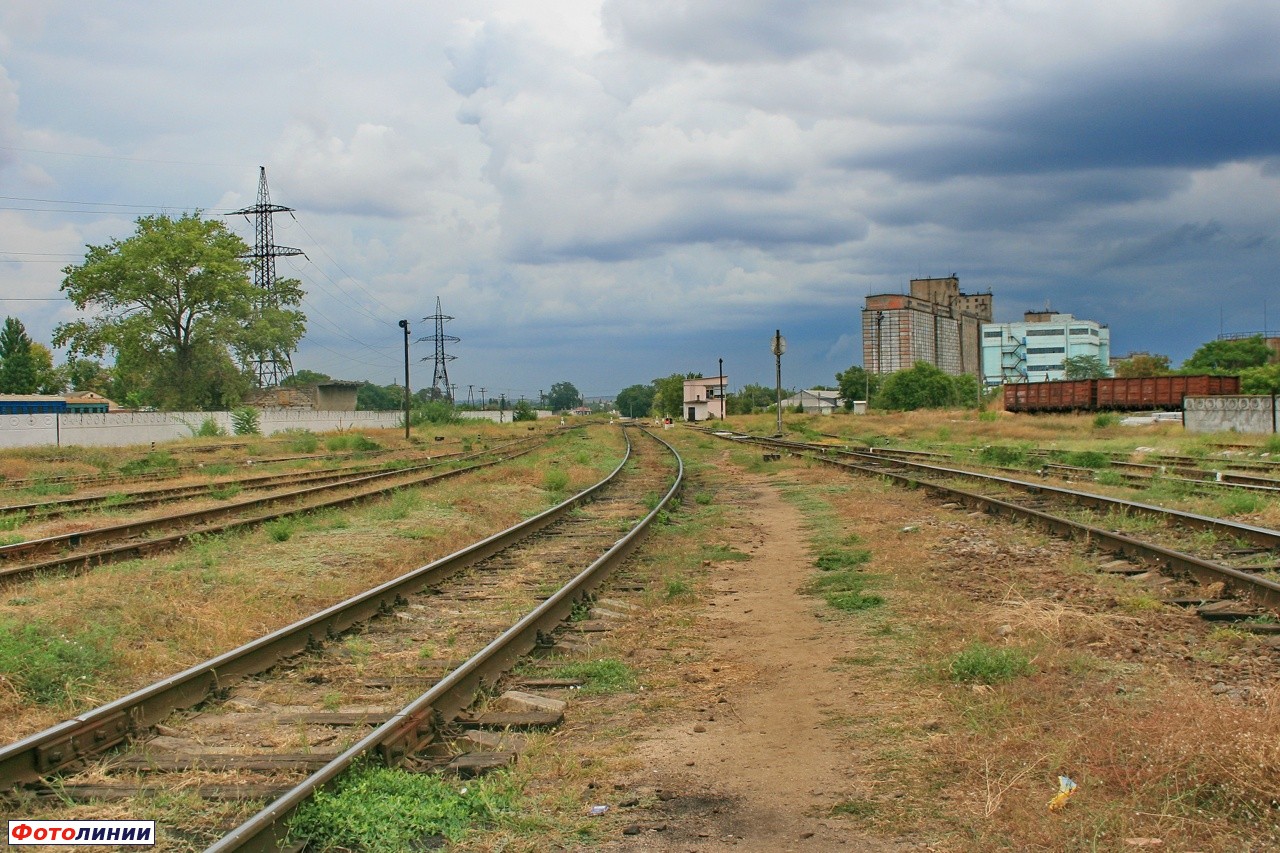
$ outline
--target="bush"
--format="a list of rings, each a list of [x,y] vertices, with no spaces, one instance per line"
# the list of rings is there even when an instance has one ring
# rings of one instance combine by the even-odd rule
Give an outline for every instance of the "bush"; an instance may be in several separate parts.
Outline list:
[[[1031,672],[1032,668],[1028,656],[1019,649],[1012,648],[998,649],[981,642],[975,642],[948,660],[946,668],[949,677],[952,681],[989,684],[1004,683]]]
[[[306,429],[291,429],[285,431],[286,445],[291,452],[300,453],[312,453],[317,449],[319,442],[317,435]]]
[[[260,435],[260,412],[252,407],[240,407],[231,412],[234,435]]]
[[[1116,425],[1120,422],[1120,417],[1116,413],[1110,412],[1099,412],[1093,419],[1093,427],[1096,429],[1102,429]]]
[[[333,436],[326,440],[326,449],[331,452],[354,451],[368,451],[380,449],[381,445],[361,433],[349,433]]]
[[[219,437],[227,435],[225,431],[214,417],[206,417],[201,423],[199,427],[193,433],[195,437]]]
[[[982,448],[978,454],[979,461],[983,464],[998,467],[1024,467],[1027,463],[1027,451],[1026,447],[1013,446],[991,445]]]

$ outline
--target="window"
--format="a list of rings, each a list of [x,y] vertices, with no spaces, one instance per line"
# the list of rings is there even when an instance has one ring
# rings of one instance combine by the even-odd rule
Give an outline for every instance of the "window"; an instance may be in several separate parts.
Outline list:
[[[1087,327],[1074,327],[1070,329],[1070,334],[1074,336],[1081,335],[1088,335],[1090,331]]]
[[[992,331],[985,331],[983,334],[984,338],[988,338],[989,339],[993,338],[997,339],[1002,336],[1002,331],[998,330]]]
[[[1026,351],[1028,355],[1035,354],[1056,354],[1065,353],[1065,347],[1029,347]]]
[[[1026,332],[1026,336],[1030,337],[1043,336],[1063,336],[1063,330],[1059,328],[1060,329],[1028,329]]]

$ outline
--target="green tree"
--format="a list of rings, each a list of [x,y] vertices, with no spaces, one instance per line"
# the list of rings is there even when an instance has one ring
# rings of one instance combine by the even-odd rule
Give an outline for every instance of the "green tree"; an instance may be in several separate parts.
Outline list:
[[[306,369],[302,369],[297,371],[293,374],[281,381],[281,386],[294,387],[308,387],[313,385],[325,383],[330,381],[331,377],[326,374]]]
[[[1215,340],[1202,345],[1182,364],[1181,373],[1214,373],[1221,374],[1237,372],[1244,369],[1266,365],[1273,358],[1273,352],[1260,335],[1248,338],[1233,340]]]
[[[0,330],[0,393],[17,394],[35,394],[38,386],[37,371],[32,352],[33,342],[27,334],[24,325],[16,317],[8,316]]]
[[[618,393],[614,404],[622,416],[640,418],[649,416],[656,392],[655,386],[651,383],[628,386]]]
[[[748,383],[740,388],[737,393],[728,395],[727,406],[729,414],[750,414],[754,412],[765,411],[776,404],[776,388],[755,384]],[[791,392],[784,388],[783,397],[791,396]]]
[[[533,421],[537,419],[537,414],[532,404],[525,400],[521,399],[515,405],[512,410],[512,418],[513,422],[524,421]]]
[[[1098,356],[1089,355],[1067,357],[1063,362],[1065,378],[1069,380],[1076,380],[1102,378],[1106,378],[1110,375],[1107,367]]]
[[[54,367],[52,353],[49,348],[39,343],[32,343],[30,350],[31,359],[36,380],[36,393],[41,394],[55,395],[62,394],[65,389],[65,379],[61,371]]]
[[[279,279],[269,299],[248,279],[247,245],[218,221],[203,219],[198,211],[175,219],[163,215],[138,218],[134,236],[99,246],[88,246],[84,263],[64,269],[63,291],[86,317],[55,328],[54,345],[68,345],[72,353],[99,356],[111,350],[116,355],[117,381],[157,406],[182,409],[224,407],[236,403],[252,382],[247,366],[257,358],[282,357],[293,350],[305,329],[305,317],[297,308],[303,294],[298,280]]]
[[[74,391],[92,391],[110,397],[113,378],[110,370],[94,359],[69,357],[60,369],[65,387]]]
[[[878,408],[904,411],[925,408],[938,408],[960,405],[963,400],[959,383],[951,376],[927,362],[917,362],[912,368],[892,373],[886,377],[874,401]],[[976,389],[976,379],[973,383]]]
[[[1115,376],[1119,378],[1140,378],[1166,375],[1171,373],[1169,356],[1140,353],[1118,361],[1115,365]]]
[[[1244,369],[1240,372],[1241,394],[1280,394],[1280,363]]]
[[[553,411],[564,411],[576,407],[579,403],[581,396],[577,388],[569,381],[553,383],[547,396],[547,406]]]
[[[852,410],[854,400],[869,400],[879,388],[881,377],[866,370],[860,366],[854,365],[844,371],[836,373],[836,377],[840,394],[845,401],[846,408]]]
[[[366,381],[357,390],[357,410],[366,411],[391,411],[404,409],[404,390],[402,386],[393,385],[379,386]]]
[[[663,378],[655,379],[652,384],[656,390],[651,410],[656,410],[656,414],[662,417],[683,418],[684,391],[683,384],[686,379],[700,378],[701,374],[690,373],[684,374],[676,373]]]

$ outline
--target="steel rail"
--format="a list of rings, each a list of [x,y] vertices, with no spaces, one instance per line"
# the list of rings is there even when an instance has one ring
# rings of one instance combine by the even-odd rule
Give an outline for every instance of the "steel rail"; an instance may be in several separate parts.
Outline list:
[[[429,465],[354,478],[340,483],[318,486],[212,508],[22,542],[0,547],[0,559],[56,545],[78,547],[96,539],[120,537],[137,532],[221,517],[258,506],[269,506],[339,489],[375,483],[390,479],[395,481],[326,500],[291,506],[280,510],[187,530],[142,541],[127,542],[91,551],[64,554],[38,562],[9,567],[0,567],[0,583],[56,569],[96,565],[116,559],[134,557],[178,544],[197,534],[204,535],[260,524],[280,517],[351,504],[388,492],[447,479],[515,458],[533,449],[527,448],[497,459],[439,473],[415,476],[413,472],[433,468]],[[488,455],[486,451],[472,456]]]
[[[1060,535],[1101,543],[1104,549],[1144,561],[1154,562],[1171,571],[1184,571],[1205,584],[1221,581],[1234,592],[1260,605],[1275,610],[1280,609],[1280,584],[1247,572],[1100,528],[999,499],[877,468],[832,458],[823,451],[833,448],[789,442],[789,448],[812,459],[860,473],[887,478],[912,488],[918,488],[994,515],[1016,517],[1031,520]],[[1053,487],[894,459],[894,463],[903,467],[939,471],[983,479],[1022,484],[1030,492],[1047,491],[1071,496],[1078,495],[1145,509],[1155,513],[1170,513],[1181,519],[1202,519],[1232,528],[1243,528],[1280,537],[1280,532],[1227,522],[1223,520],[1091,495]],[[774,441],[748,436],[746,440],[772,446]],[[871,456],[875,455],[837,451],[842,455]]]
[[[679,492],[683,484],[683,461],[671,445],[644,429],[640,430],[665,447],[678,463],[674,483],[660,502],[634,527],[576,577],[422,695],[399,711],[390,719],[211,846],[205,853],[227,853],[231,851],[278,851],[288,835],[287,820],[298,807],[318,791],[329,786],[359,759],[372,753],[392,766],[433,741],[443,726],[471,703],[477,689],[489,678],[495,678],[535,647],[540,639],[569,617],[576,602],[604,581],[610,570],[632,552],[653,521]],[[632,447],[628,436],[628,458]]]
[[[203,482],[178,486],[167,486],[131,491],[0,506],[0,514],[26,514],[30,520],[47,520],[110,502],[110,509],[144,506],[193,497],[207,496],[221,488],[235,486],[248,491],[307,482],[312,483],[331,482],[374,471],[387,471],[387,462],[371,462],[341,467],[208,480]],[[418,458],[429,467],[448,461],[462,454],[454,453]],[[416,470],[417,466],[407,465],[398,471]]]
[[[590,500],[621,471],[626,458],[604,479],[554,507],[458,551],[167,678],[0,749],[0,790],[31,782],[114,747],[156,724],[173,711],[197,705],[216,691],[316,645],[377,614],[389,612],[411,592],[427,587],[496,553],[554,523],[585,501]]]

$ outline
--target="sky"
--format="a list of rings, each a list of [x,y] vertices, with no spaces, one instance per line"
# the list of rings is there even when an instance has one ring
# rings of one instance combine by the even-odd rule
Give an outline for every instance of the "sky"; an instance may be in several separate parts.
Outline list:
[[[412,387],[431,384],[435,301],[451,319],[448,374],[464,401],[469,393],[531,398],[564,380],[593,397],[679,371],[715,375],[721,358],[731,386],[774,383],[773,331],[787,338],[783,385],[835,384],[835,373],[861,361],[860,314],[867,294],[906,292],[911,278],[958,275],[963,292],[992,291],[997,322],[1047,307],[1110,326],[1113,352],[1165,353],[1177,365],[1218,334],[1280,329],[1280,242],[1280,3],[1249,0],[809,0],[422,0],[218,2],[6,0],[0,7],[0,312],[20,318],[34,340],[48,344],[55,326],[78,316],[60,292],[64,266],[81,262],[86,247],[129,237],[137,216],[195,210],[217,217],[255,202],[259,168],[265,165],[272,201],[295,209],[275,218],[275,242],[306,253],[279,261],[279,274],[302,280],[309,326],[292,363],[345,380],[403,381],[402,318],[410,320]],[[252,223],[230,216],[226,223],[251,243]]]

